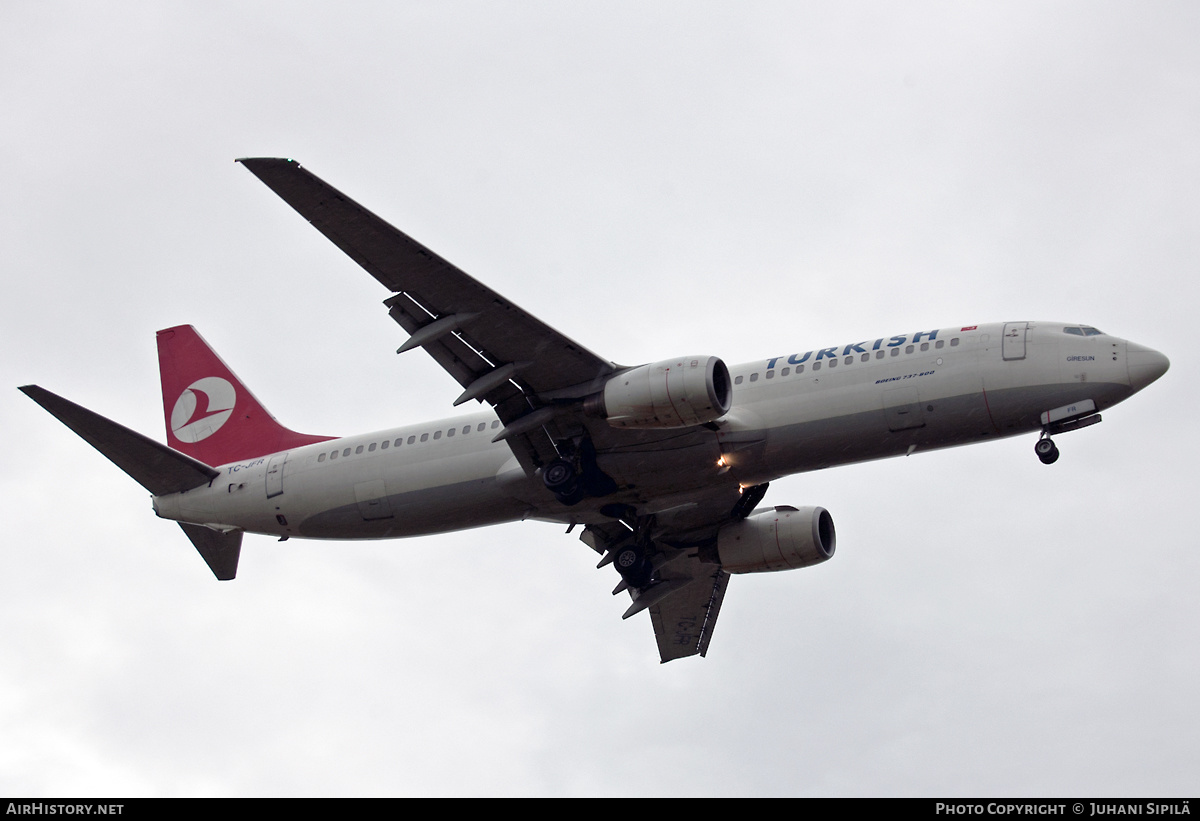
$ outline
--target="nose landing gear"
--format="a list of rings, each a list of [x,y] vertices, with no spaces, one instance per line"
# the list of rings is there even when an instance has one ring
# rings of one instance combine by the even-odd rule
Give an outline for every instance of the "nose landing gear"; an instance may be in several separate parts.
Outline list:
[[[1035,444],[1035,452],[1041,462],[1048,465],[1056,462],[1060,455],[1057,447],[1047,433],[1044,432],[1039,440]]]
[[[1050,436],[1091,426],[1102,421],[1101,415],[1096,412],[1096,403],[1090,399],[1086,399],[1045,412],[1041,414],[1042,431],[1039,439],[1035,444],[1035,452],[1042,464],[1053,464],[1059,457],[1058,449]]]

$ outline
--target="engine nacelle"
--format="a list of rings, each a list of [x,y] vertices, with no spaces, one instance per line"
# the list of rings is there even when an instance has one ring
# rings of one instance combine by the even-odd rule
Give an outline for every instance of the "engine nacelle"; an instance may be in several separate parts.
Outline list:
[[[603,392],[591,398],[587,405],[588,411],[604,417],[613,427],[651,429],[688,427],[716,421],[731,409],[732,385],[728,369],[721,359],[714,356],[695,356],[667,360],[634,368],[613,377],[605,385]]]
[[[718,533],[717,553],[724,570],[731,573],[765,572],[802,568],[823,562],[834,556],[836,539],[833,519],[827,510],[821,507],[796,508],[788,506],[778,506],[757,512],[743,520],[723,527]]]

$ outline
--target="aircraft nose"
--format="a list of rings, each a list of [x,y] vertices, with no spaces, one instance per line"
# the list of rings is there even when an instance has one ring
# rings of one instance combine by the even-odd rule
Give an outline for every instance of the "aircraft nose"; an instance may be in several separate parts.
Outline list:
[[[1164,355],[1154,350],[1128,341],[1127,346],[1127,359],[1130,384],[1134,391],[1139,391],[1161,377],[1169,369],[1169,359]]]

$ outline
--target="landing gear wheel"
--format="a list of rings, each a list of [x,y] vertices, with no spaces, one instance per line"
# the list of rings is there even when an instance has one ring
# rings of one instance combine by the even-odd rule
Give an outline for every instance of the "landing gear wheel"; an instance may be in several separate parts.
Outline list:
[[[636,545],[632,543],[618,549],[614,557],[614,566],[630,586],[641,588],[649,583],[652,573],[652,566],[642,550]]]
[[[1035,445],[1035,452],[1042,463],[1047,465],[1055,463],[1060,455],[1057,447],[1051,439],[1044,438],[1039,440]]]
[[[542,476],[544,484],[548,489],[557,494],[572,491],[578,482],[578,478],[574,466],[570,461],[563,459],[556,459],[546,466]]]
[[[572,506],[579,503],[585,497],[585,490],[582,485],[578,485],[568,491],[560,492],[555,494],[558,501],[565,506]]]

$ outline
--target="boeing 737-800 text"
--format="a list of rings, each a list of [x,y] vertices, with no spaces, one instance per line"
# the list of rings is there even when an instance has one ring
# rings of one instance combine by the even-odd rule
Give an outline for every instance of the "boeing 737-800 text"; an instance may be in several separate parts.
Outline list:
[[[632,601],[625,617],[648,609],[663,661],[706,652],[731,574],[803,568],[832,558],[836,537],[831,514],[821,507],[759,506],[771,480],[799,472],[1030,433],[1038,435],[1034,452],[1048,465],[1059,457],[1052,436],[1099,422],[1100,413],[1150,384],[1168,370],[1168,359],[1158,352],[1078,323],[1021,321],[921,330],[776,356],[729,368],[714,355],[689,355],[633,367],[618,366],[562,335],[363,208],[289,159],[247,159],[239,161],[393,293],[384,303],[408,336],[398,352],[422,348],[463,387],[454,405],[477,402],[483,409],[470,415],[350,437],[306,436],[281,426],[189,325],[157,333],[168,446],[159,443],[34,385],[21,389],[152,492],[156,515],[178,522],[219,580],[235,577],[244,532],[288,538],[375,539],[427,534],[533,518],[582,527],[581,539],[614,567]]]

